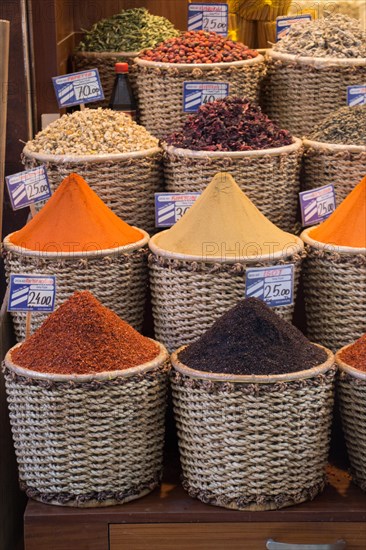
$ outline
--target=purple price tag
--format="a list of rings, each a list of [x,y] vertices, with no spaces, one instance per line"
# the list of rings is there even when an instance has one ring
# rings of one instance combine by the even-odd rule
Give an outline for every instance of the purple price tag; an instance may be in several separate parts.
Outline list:
[[[200,194],[201,193],[196,192],[191,193],[155,193],[155,227],[170,227],[176,223],[186,212],[193,204]]]
[[[303,227],[315,225],[330,216],[336,207],[336,200],[334,186],[332,185],[329,185],[306,191],[300,193],[300,202],[302,221]]]
[[[51,195],[50,187],[45,166],[43,165],[33,169],[21,172],[8,176],[5,178],[13,210],[17,210],[38,202],[49,198]]]

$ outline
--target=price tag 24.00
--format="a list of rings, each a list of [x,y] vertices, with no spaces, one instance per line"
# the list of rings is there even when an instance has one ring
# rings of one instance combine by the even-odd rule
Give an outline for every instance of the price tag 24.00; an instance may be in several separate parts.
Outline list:
[[[45,166],[44,165],[8,176],[5,178],[13,210],[19,209],[49,198],[51,195],[50,187]]]
[[[155,193],[155,213],[156,227],[170,227],[180,219],[194,203],[200,193],[188,193],[184,194],[178,193]]]
[[[302,222],[303,227],[315,225],[330,216],[336,207],[336,200],[334,186],[332,185],[328,185],[306,191],[300,193],[300,203]]]
[[[227,36],[228,32],[228,4],[223,4],[193,3],[188,3],[188,30],[192,30],[199,31],[197,30],[212,31],[223,36]]]
[[[105,99],[99,75],[98,69],[90,69],[90,70],[54,77],[52,79],[58,103],[60,108],[70,107],[76,105],[84,104]]]
[[[29,312],[33,311],[50,312],[54,310],[55,305],[56,283],[56,277],[52,276],[17,274],[10,275],[10,285],[8,305],[8,311],[25,311]]]
[[[202,104],[225,98],[229,95],[229,83],[223,82],[214,82],[192,81],[187,81],[183,83],[183,112],[196,112]]]
[[[254,297],[263,300],[269,307],[292,305],[293,301],[294,271],[294,264],[274,266],[269,267],[249,268],[246,272],[246,283],[245,298]]]

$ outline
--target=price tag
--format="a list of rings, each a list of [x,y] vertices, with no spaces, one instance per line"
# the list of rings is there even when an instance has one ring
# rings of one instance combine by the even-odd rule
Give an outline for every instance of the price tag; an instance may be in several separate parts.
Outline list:
[[[25,311],[29,312],[34,311],[50,312],[54,310],[55,304],[56,282],[56,276],[29,275],[23,274],[19,275],[13,274],[10,277],[10,286],[8,306],[8,311]]]
[[[202,104],[225,98],[229,95],[229,83],[223,82],[213,82],[191,81],[183,82],[183,112],[196,112]]]
[[[293,301],[294,271],[294,264],[287,264],[289,265],[267,267],[251,268],[247,269],[246,274],[246,283],[245,298],[254,297],[263,300],[269,307],[292,305]]]
[[[194,3],[190,3],[188,6],[188,30],[199,31],[197,30],[212,31],[226,37],[228,33],[228,4],[216,4]]]
[[[364,105],[366,104],[366,84],[362,85],[354,86],[348,86],[347,89],[347,105],[349,106]]]
[[[90,70],[54,77],[52,79],[59,107],[62,108],[82,104],[84,104],[104,99],[104,95],[101,84],[98,69],[90,69]]]
[[[155,223],[156,227],[170,227],[182,217],[193,204],[200,195],[201,194],[196,192],[194,193],[188,193],[184,194],[178,193],[155,193]]]
[[[276,18],[276,41],[278,41],[282,38],[287,35],[291,26],[295,23],[302,21],[311,21],[312,19],[311,14],[302,14],[304,15],[288,16],[281,16]]]
[[[303,227],[315,225],[330,216],[336,207],[336,199],[334,187],[333,185],[327,185],[312,190],[306,191],[300,193],[300,203],[302,222]]]
[[[49,181],[47,176],[46,167],[43,165],[33,169],[21,172],[8,176],[5,178],[13,210],[17,210],[37,202],[47,199],[51,196]]]

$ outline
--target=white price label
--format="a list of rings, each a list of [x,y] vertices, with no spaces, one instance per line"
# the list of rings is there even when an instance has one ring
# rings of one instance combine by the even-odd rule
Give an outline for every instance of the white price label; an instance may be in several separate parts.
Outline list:
[[[293,301],[294,271],[294,264],[279,266],[252,268],[247,269],[246,276],[246,285],[245,298],[254,297],[260,299],[267,303],[270,307],[292,305]]]

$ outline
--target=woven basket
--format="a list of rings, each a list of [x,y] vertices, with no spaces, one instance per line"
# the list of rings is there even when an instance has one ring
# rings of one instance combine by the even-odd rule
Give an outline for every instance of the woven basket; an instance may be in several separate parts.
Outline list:
[[[363,372],[345,363],[340,359],[340,355],[347,345],[336,353],[336,361],[338,368],[338,391],[342,422],[343,429],[345,436],[349,458],[350,458],[353,480],[360,486],[362,490],[366,491],[366,372]]]
[[[76,172],[84,178],[90,186],[114,213],[130,224],[144,229],[149,232],[153,232],[155,225],[154,193],[162,190],[163,181],[162,154],[161,149],[157,147],[145,151],[111,155],[92,155],[81,157],[50,155],[32,152],[24,147],[22,159],[26,169],[45,164],[52,192],[56,189],[63,179],[72,172]],[[41,202],[36,205],[38,210],[45,204]]]
[[[338,205],[353,189],[357,183],[366,175],[366,146],[352,146],[336,144],[323,143],[304,139],[304,148],[302,179],[302,186],[304,190],[312,189],[326,185],[333,184],[335,189],[337,202]]]
[[[300,190],[300,171],[302,152],[302,148],[300,139],[295,139],[294,143],[288,146],[264,150],[237,152],[218,152],[196,151],[171,147],[163,143],[164,157],[164,174],[167,191],[184,193],[204,190],[216,173],[221,172],[228,172],[264,215],[285,231],[293,231],[295,226],[298,203],[298,194]]]
[[[205,259],[165,252],[156,245],[153,238],[149,244],[151,252],[149,256],[150,279],[155,335],[171,352],[183,345],[189,344],[199,337],[224,313],[245,297],[246,268],[279,265],[294,264],[294,301],[295,301],[303,254],[303,248],[300,239],[296,251],[292,248],[292,252],[282,256],[275,254],[256,257],[223,259],[214,257]],[[273,309],[288,321],[292,320],[294,305],[290,305]]]
[[[188,81],[204,81],[229,82],[229,94],[247,98],[253,101],[258,101],[260,84],[265,68],[264,59],[261,54],[252,59],[230,63],[194,64],[176,64],[147,61],[139,58],[134,59],[137,65],[136,74],[137,89],[141,124],[150,132],[158,138],[164,138],[172,132],[181,128],[182,124],[189,114],[183,112],[183,82]]]
[[[306,259],[303,266],[304,280],[304,292],[307,321],[308,337],[312,340],[336,351],[346,344],[353,341],[366,332],[366,249],[327,245],[314,240],[308,235],[312,228],[308,228],[300,235],[306,244]]]
[[[103,305],[111,309],[137,330],[142,330],[148,279],[147,254],[148,233],[143,232],[143,238],[139,241],[129,245],[108,250],[96,250],[85,252],[43,252],[27,250],[11,243],[11,234],[4,239],[3,247],[6,275],[8,282],[11,274],[56,275],[56,294],[55,307],[59,305],[72,295],[74,291],[89,290],[101,301]],[[26,312],[11,312],[18,342],[25,339]],[[40,312],[32,312],[31,332],[37,329],[48,315]]]
[[[111,96],[115,78],[115,64],[121,62],[126,62],[130,65],[132,65],[134,59],[138,56],[140,52],[76,52],[73,56],[72,60],[74,69],[76,71],[80,71],[92,69],[98,69],[103,90],[105,98],[103,101],[95,102],[88,105],[88,107],[108,107]],[[132,87],[135,92],[135,80],[133,75],[129,74],[129,79]]]
[[[119,504],[142,497],[159,485],[162,471],[165,413],[169,364],[167,351],[160,344],[160,354],[155,360],[140,366],[124,370],[91,375],[59,375],[45,374],[24,369],[12,363],[9,351],[5,359],[5,377],[11,427],[17,459],[21,487],[31,498],[50,504],[81,507],[92,507]]]
[[[206,503],[238,510],[273,510],[300,503],[313,498],[322,490],[325,484],[325,468],[328,456],[333,405],[335,371],[333,354],[327,350],[328,360],[316,368],[291,374],[268,376],[246,376],[208,373],[191,369],[179,362],[176,352],[172,356],[172,376],[173,400],[183,474],[183,485],[190,495]]]
[[[267,73],[263,85],[263,106],[267,115],[293,134],[299,137],[309,134],[318,123],[330,113],[346,105],[347,91],[347,86],[360,84],[366,80],[366,59],[349,58],[345,59],[331,58],[319,58],[303,57],[276,52],[269,48],[267,59]]]

